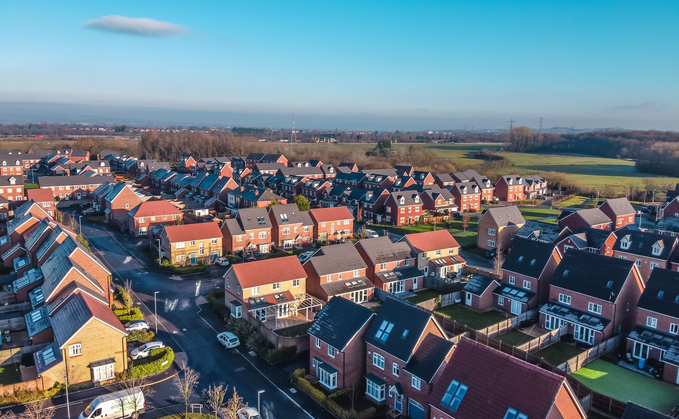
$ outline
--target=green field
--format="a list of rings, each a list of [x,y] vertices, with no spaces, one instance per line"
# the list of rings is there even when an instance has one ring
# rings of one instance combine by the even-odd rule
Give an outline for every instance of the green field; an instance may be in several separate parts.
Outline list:
[[[558,204],[559,207],[576,207],[582,205],[589,198],[581,196],[580,196],[576,196],[565,200]]]
[[[597,360],[572,374],[574,378],[581,382],[594,391],[616,399],[626,403],[631,401],[659,412],[667,414],[679,403],[679,387],[668,383],[659,381],[601,360]]]

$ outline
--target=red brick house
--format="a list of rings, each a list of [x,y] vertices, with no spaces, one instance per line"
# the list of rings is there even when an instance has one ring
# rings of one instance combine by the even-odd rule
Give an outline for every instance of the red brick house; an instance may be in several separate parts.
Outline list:
[[[89,151],[85,150],[71,150],[69,157],[74,163],[77,163],[90,160],[90,155]]]
[[[464,299],[464,304],[475,310],[482,311],[489,311],[494,305],[494,296],[493,292],[501,285],[497,280],[487,276],[479,274],[472,274],[463,289]]]
[[[309,293],[324,301],[328,301],[335,296],[339,296],[360,304],[373,299],[374,285],[367,277],[367,265],[355,247],[353,243],[345,243],[329,246],[324,246],[302,265],[307,273],[307,289]]]
[[[616,233],[610,231],[583,227],[579,227],[571,234],[561,240],[557,243],[557,247],[562,255],[566,252],[572,249],[608,256],[614,256],[613,248],[617,240]]]
[[[186,154],[188,155],[184,155],[177,166],[177,169],[186,173],[188,173],[192,172],[195,168],[197,164],[197,162],[195,158],[190,155]]]
[[[340,297],[333,297],[316,316],[314,323],[308,330],[310,340],[309,373],[318,378],[320,383],[329,391],[354,385],[362,381],[365,374],[366,344],[364,339],[375,315],[373,311],[367,308]]]
[[[495,196],[495,189],[491,181],[485,176],[481,175],[474,170],[470,169],[460,173],[455,173],[451,175],[452,179],[457,183],[474,183],[481,189],[481,201],[492,202]]]
[[[525,185],[523,179],[518,175],[504,175],[499,178],[495,185],[495,196],[501,201],[506,201],[508,202],[524,200],[525,198],[524,189]]]
[[[478,221],[477,228],[478,233],[477,238],[477,247],[488,250],[497,249],[504,251],[511,247],[515,234],[526,222],[518,208],[511,206],[506,207],[494,207],[484,211]]]
[[[544,196],[548,195],[549,191],[547,183],[545,179],[538,175],[530,175],[523,178],[525,186],[524,187],[525,199],[534,199],[538,196]]]
[[[456,273],[460,272],[466,261],[459,256],[460,245],[458,243],[448,230],[442,230],[408,234],[404,236],[400,241],[405,241],[410,247],[415,255],[417,269],[423,271],[424,275],[434,276],[437,278],[446,278],[449,273]]]
[[[414,171],[411,176],[414,180],[418,186],[430,186],[435,184],[435,179],[433,175],[429,172],[421,171]]]
[[[54,197],[50,189],[30,189],[26,191],[28,200],[32,200],[41,207],[48,213],[50,217],[54,217],[55,206]]]
[[[422,208],[423,204],[417,191],[400,191],[398,192],[392,192],[385,202],[384,207],[384,222],[392,225],[399,226],[411,224],[419,220],[422,215]]]
[[[350,172],[358,172],[359,170],[358,166],[354,163],[346,162],[341,162],[339,166],[338,167],[344,168],[348,168]]]
[[[462,337],[441,375],[435,382],[430,398],[431,412],[429,418],[444,419],[472,419],[487,418],[510,419],[585,419],[587,416],[578,399],[565,377],[551,372],[466,338]]]
[[[324,194],[324,190],[332,187],[331,182],[323,180],[306,180],[301,186],[299,190],[300,194],[310,201],[313,204],[318,203],[322,199]]]
[[[367,221],[375,221],[377,213],[381,213],[385,202],[389,198],[390,194],[386,188],[381,190],[369,190],[359,199],[358,220]]]
[[[272,224],[269,216],[265,208],[244,208],[239,210],[236,218],[232,218],[226,219],[222,225],[221,229],[223,236],[224,254],[234,254],[244,252],[250,252],[269,253],[270,251],[272,236]]]
[[[639,231],[626,227],[616,232],[617,240],[613,248],[614,257],[635,262],[642,279],[646,282],[655,268],[670,269],[670,261],[676,250],[677,246],[677,238],[659,234]]]
[[[268,214],[271,224],[271,243],[276,246],[285,249],[289,249],[313,242],[313,237],[314,225],[308,211],[299,211],[297,204],[287,204],[285,205],[275,205],[270,207]]]
[[[446,334],[430,313],[407,302],[394,298],[387,298],[378,312],[365,337],[367,351],[366,355],[366,396],[377,404],[385,404],[390,408],[406,414],[408,402],[405,398],[405,390],[402,384],[402,376],[404,367],[409,363],[420,346],[429,334],[447,339]],[[416,392],[409,392],[411,395]]]
[[[24,179],[22,173],[17,175],[6,175],[0,176],[0,195],[9,201],[19,202],[24,200]]]
[[[309,212],[314,224],[314,238],[319,241],[338,240],[353,236],[353,228],[354,216],[345,205],[336,207],[311,209]]]
[[[580,227],[593,228],[607,230],[611,230],[612,224],[611,220],[600,208],[593,208],[591,209],[569,210],[563,210],[558,218],[558,224],[562,227],[568,227],[573,231]]]
[[[635,220],[635,214],[636,212],[630,203],[626,198],[617,198],[613,199],[609,199],[599,206],[599,209],[613,222],[612,229],[616,230],[630,224],[634,226]]]
[[[636,319],[636,325],[627,338],[627,352],[637,359],[651,359],[656,361],[658,365],[662,362],[663,366],[663,380],[673,383],[679,383],[679,355],[676,350],[679,346],[679,304],[679,273],[664,269],[654,269],[637,304]]]
[[[38,183],[41,189],[50,189],[57,200],[68,200],[91,199],[93,192],[103,184],[109,182],[115,182],[115,177],[111,176],[94,176],[81,175],[77,176],[42,176],[38,178]]]
[[[251,153],[245,158],[245,164],[247,168],[252,169],[256,163],[280,163],[287,167],[288,165],[288,159],[284,155],[280,154]]]
[[[128,219],[128,232],[135,237],[144,236],[148,235],[151,230],[159,225],[172,225],[177,221],[183,221],[183,212],[167,201],[164,200],[150,201],[143,202],[127,213]]]
[[[481,201],[481,189],[474,183],[471,182],[467,183],[457,183],[451,188],[451,192],[454,198],[454,202],[458,209],[463,212],[472,211],[476,211],[480,209]]]
[[[420,197],[423,204],[423,209],[433,214],[449,214],[458,210],[458,208],[455,202],[455,198],[451,191],[437,186],[438,187],[429,187],[421,192],[420,193]]]
[[[455,181],[450,174],[439,174],[435,175],[435,182],[439,187],[449,189],[455,184]]]
[[[524,239],[517,238],[514,242],[512,249],[507,255],[502,266],[502,281],[499,287],[494,291],[496,307],[515,315],[519,315],[527,311],[535,309],[549,300],[550,280],[561,260],[561,255],[555,245]]]
[[[550,300],[540,308],[540,325],[549,331],[567,325],[568,331],[577,341],[590,345],[596,345],[620,333],[629,333],[634,325],[636,304],[645,286],[634,262],[592,253],[571,251],[564,254],[561,262],[552,276],[550,290]]]
[[[376,288],[395,294],[416,290],[423,286],[424,273],[416,267],[415,253],[405,241],[394,243],[386,236],[360,240],[355,246],[367,264],[367,275],[372,281]]]
[[[380,189],[389,188],[395,183],[396,177],[379,174],[369,174],[363,181],[362,187],[365,189]]]
[[[23,177],[23,163],[21,157],[19,156],[14,157],[5,155],[0,161],[0,176],[19,176]]]
[[[659,207],[658,211],[657,218],[660,219],[667,217],[679,217],[679,196],[675,196],[675,197],[668,201],[663,207]]]
[[[128,229],[128,212],[142,203],[141,198],[132,191],[131,187],[122,182],[118,182],[107,194],[104,199],[104,204],[103,208],[107,222],[118,226],[123,231]]]

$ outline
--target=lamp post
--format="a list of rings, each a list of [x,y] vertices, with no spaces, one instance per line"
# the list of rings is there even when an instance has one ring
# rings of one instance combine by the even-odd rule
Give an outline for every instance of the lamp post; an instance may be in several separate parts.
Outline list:
[[[656,190],[657,189],[653,189],[653,205],[655,201],[654,202],[654,198]]]
[[[260,395],[266,391],[264,390],[259,390],[257,394],[258,394],[258,412],[260,416],[261,418],[262,416],[260,407]]]
[[[160,291],[155,291],[154,294],[154,306],[155,324],[155,334],[157,335],[158,332],[157,327],[158,323],[157,312],[157,295],[159,292]]]
[[[161,239],[157,239],[158,243],[158,251],[159,267],[161,264]]]
[[[70,419],[70,406],[69,402],[68,383],[68,375],[64,376],[66,392],[66,397],[67,415],[69,419]]]
[[[80,235],[82,238],[82,215],[79,215],[79,225]]]

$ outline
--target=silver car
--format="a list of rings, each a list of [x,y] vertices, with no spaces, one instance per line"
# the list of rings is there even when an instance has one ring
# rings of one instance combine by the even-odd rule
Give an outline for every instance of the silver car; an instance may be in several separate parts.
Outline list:
[[[148,357],[151,351],[155,349],[159,349],[165,347],[164,343],[157,341],[152,341],[154,342],[149,342],[131,351],[130,356],[132,360],[136,360]]]
[[[148,330],[150,326],[149,325],[146,321],[142,320],[135,320],[137,321],[132,321],[128,323],[125,327],[127,331],[128,332],[146,330]]]

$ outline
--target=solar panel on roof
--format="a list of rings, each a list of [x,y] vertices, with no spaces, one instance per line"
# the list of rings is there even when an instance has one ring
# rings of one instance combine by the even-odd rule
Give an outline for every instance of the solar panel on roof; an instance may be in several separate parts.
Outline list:
[[[42,355],[44,364],[48,365],[56,360],[56,359],[53,348],[51,347],[44,351]]]
[[[36,310],[31,313],[31,318],[34,323],[42,319],[42,314],[40,311]]]

